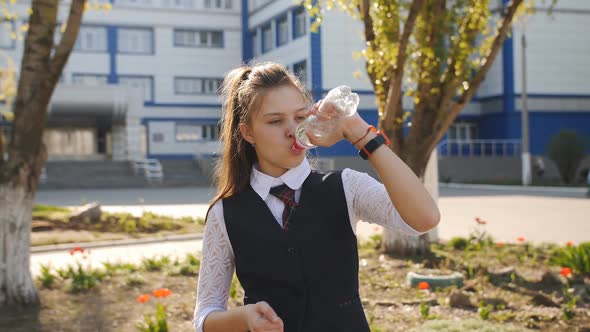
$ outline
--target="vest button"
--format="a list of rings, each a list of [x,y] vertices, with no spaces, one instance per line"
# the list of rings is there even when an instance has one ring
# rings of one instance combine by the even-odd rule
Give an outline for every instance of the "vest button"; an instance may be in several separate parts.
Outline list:
[[[287,250],[289,256],[295,256],[296,252],[295,248],[291,247],[290,246]]]

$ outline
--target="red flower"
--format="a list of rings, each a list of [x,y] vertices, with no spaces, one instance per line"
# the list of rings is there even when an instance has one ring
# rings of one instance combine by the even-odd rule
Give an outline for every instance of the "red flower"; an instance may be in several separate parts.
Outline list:
[[[163,288],[155,290],[151,293],[157,298],[162,298],[170,296],[172,294],[171,290],[170,290],[166,288]]]
[[[526,241],[525,237],[521,236],[517,238],[517,241],[520,242],[525,242]]]
[[[504,245],[504,243],[500,241],[501,242],[497,242],[497,246],[499,247],[503,247]]]
[[[571,268],[567,267],[563,267],[560,273],[562,276],[567,277],[571,276],[572,273]]]
[[[567,243],[566,241],[566,246],[569,247],[570,247],[574,246],[574,242],[572,241],[568,241]]]
[[[150,295],[148,294],[144,294],[140,295],[137,299],[137,301],[140,303],[144,303],[148,301],[149,301],[150,297]]]
[[[475,220],[476,223],[482,225],[488,224],[486,223],[488,222],[484,220],[479,217],[476,217]]]
[[[84,253],[84,249],[81,247],[74,247],[74,248],[70,250],[70,255],[74,255],[76,252],[80,252],[82,254]]]
[[[426,290],[429,289],[430,286],[429,286],[428,282],[423,281],[419,283],[418,284],[418,288],[422,290]]]

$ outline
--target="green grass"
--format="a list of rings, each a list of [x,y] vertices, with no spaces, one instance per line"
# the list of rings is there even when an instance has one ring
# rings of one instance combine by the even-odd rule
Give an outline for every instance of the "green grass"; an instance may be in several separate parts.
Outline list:
[[[41,218],[54,219],[54,218],[58,219],[67,218],[71,211],[69,209],[62,207],[47,205],[34,205],[32,214],[34,218]]]

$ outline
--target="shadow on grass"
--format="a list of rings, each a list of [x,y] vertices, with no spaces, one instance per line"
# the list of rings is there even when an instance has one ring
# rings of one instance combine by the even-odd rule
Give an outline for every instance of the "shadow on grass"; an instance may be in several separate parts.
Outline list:
[[[111,323],[105,310],[108,305],[98,289],[94,289],[85,293],[81,293],[74,295],[68,294],[62,290],[50,291],[42,301],[48,304],[43,303],[39,306],[18,306],[4,307],[0,308],[0,331],[21,332],[52,331],[74,332],[83,331],[106,331],[112,329]]]
[[[41,331],[40,316],[41,307],[37,305],[29,306],[20,306],[6,306],[0,307],[0,331],[24,332],[35,331]]]

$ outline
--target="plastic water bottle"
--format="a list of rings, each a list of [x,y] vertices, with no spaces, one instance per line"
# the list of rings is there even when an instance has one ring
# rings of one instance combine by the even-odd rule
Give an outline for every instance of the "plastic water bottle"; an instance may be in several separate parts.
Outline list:
[[[358,94],[352,92],[351,87],[343,85],[330,90],[324,99],[317,114],[321,114],[325,106],[330,103],[335,104],[341,116],[332,117],[330,120],[320,120],[315,115],[311,115],[296,128],[295,135],[295,141],[291,149],[296,152],[316,147],[310,141],[305,130],[309,130],[315,137],[320,138],[328,135],[335,129],[337,122],[343,117],[351,116],[356,113],[359,102],[359,98]]]

